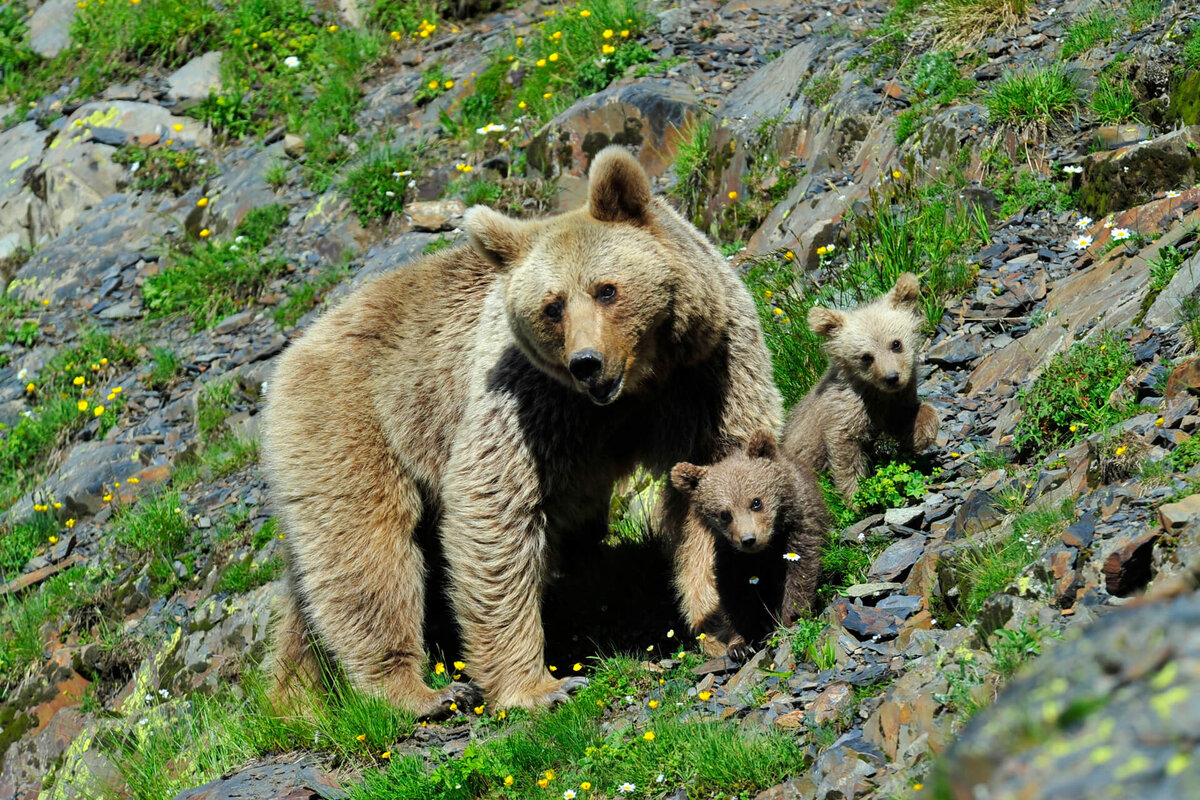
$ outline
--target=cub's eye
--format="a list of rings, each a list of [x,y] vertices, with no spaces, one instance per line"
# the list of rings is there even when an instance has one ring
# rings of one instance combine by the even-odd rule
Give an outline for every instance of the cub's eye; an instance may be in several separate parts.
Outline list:
[[[753,511],[761,511],[763,508],[763,504],[760,498],[754,498],[750,504],[750,509]]]
[[[870,353],[865,353],[861,355],[860,359],[863,365],[868,365],[873,364],[874,358]]]
[[[902,344],[900,340],[894,340],[891,344],[891,350],[894,352],[901,352],[903,348]]]
[[[611,284],[605,284],[599,288],[596,294],[596,299],[601,302],[611,302],[616,298],[617,290],[615,286]]]
[[[549,319],[556,322],[561,319],[563,307],[561,301],[556,301],[546,305],[544,309],[544,315]]]
[[[718,514],[720,521],[724,524],[730,524],[732,521],[732,513],[727,510],[723,510]]]

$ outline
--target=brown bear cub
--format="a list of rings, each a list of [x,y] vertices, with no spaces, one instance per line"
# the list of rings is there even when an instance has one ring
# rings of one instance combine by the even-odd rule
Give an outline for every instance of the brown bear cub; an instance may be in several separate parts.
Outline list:
[[[781,620],[785,624],[813,609],[819,576],[820,550],[828,524],[826,509],[814,476],[779,455],[774,435],[762,430],[753,436],[746,448],[709,467],[680,462],[671,470],[671,483],[689,499],[689,515],[696,519],[700,530],[712,536],[716,546],[716,579],[724,626],[730,629],[728,655],[734,660],[745,661]],[[690,619],[694,629],[705,627]]]
[[[808,327],[823,339],[830,366],[820,381],[792,410],[783,434],[782,449],[792,460],[816,473],[830,472],[838,492],[852,503],[860,479],[867,475],[866,450],[884,434],[891,435],[902,450],[919,453],[936,442],[939,424],[935,409],[917,398],[917,351],[921,342],[922,319],[918,312],[919,284],[915,274],[902,273],[891,290],[870,303],[851,311],[838,311],[817,306],[809,310]]]

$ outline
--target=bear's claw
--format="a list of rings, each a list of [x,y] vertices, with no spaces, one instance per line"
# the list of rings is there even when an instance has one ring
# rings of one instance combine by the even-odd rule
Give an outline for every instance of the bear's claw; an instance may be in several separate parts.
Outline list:
[[[744,642],[731,644],[726,653],[726,657],[739,664],[747,662],[753,656],[756,651],[751,644]]]
[[[468,683],[454,682],[445,687],[438,695],[439,708],[427,716],[432,719],[438,719],[450,716],[455,713],[465,712],[483,703],[483,694],[479,687]],[[452,704],[456,708],[451,708]]]
[[[590,682],[588,678],[581,676],[573,676],[562,680],[561,684],[553,691],[547,694],[543,699],[544,705],[555,705],[559,703],[567,702],[571,696],[589,685]]]

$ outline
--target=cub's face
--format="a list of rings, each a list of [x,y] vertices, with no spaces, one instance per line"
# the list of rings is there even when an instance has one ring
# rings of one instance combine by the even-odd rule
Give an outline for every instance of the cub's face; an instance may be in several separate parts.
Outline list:
[[[686,463],[677,464],[671,471],[671,483],[688,498],[693,513],[699,516],[710,530],[740,552],[758,553],[770,545],[777,515],[780,511],[788,475],[787,468],[778,458],[773,437],[765,433],[755,434],[745,452],[738,452],[711,466],[704,467]]]
[[[850,311],[838,311],[817,306],[810,310],[808,321],[811,329],[826,340],[826,350],[830,358],[853,380],[886,393],[897,393],[910,388],[915,376],[915,356],[920,343],[921,318],[917,314],[919,291],[916,277],[905,272],[898,279],[893,289],[869,304]]]
[[[542,369],[601,405],[610,404],[623,394],[637,392],[654,373],[661,328],[668,323],[672,273],[660,244],[645,230],[632,226],[607,224],[576,217],[550,227],[534,241],[526,257],[511,271],[506,284],[506,307],[511,328],[524,352]]]

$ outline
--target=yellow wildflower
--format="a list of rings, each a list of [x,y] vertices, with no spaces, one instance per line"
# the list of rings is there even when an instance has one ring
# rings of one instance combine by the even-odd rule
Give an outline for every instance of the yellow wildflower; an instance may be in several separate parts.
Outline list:
[[[435,674],[440,675],[445,672],[445,666],[441,661],[435,664],[434,670]]]
[[[203,208],[207,206],[209,201],[207,197],[202,197],[197,201],[196,206]]]
[[[183,126],[181,123],[177,123],[172,126],[174,131],[179,132],[183,131]]]
[[[383,759],[390,759],[391,751],[389,750],[382,752],[381,757]]]
[[[127,482],[131,484],[136,484],[140,483],[140,479],[139,479],[135,477],[131,477],[133,478],[129,478]]]
[[[543,94],[543,99],[549,99],[552,97],[552,93],[548,91]]]
[[[449,706],[449,710],[453,711],[457,711],[458,709],[457,704],[452,702]]]
[[[512,786],[514,782],[514,777],[510,774],[505,777],[503,782],[505,786]]]
[[[199,233],[200,238],[207,238],[211,233],[210,229],[204,228]]]
[[[105,409],[104,405],[97,405],[93,411],[94,415],[98,417],[104,413]]]
[[[85,380],[84,376],[81,375],[74,377],[72,383],[76,386],[80,386],[84,384]]]
[[[603,39],[611,39],[614,34],[613,30],[609,29],[605,29],[602,34]]]
[[[652,741],[655,739],[655,735],[653,731],[648,731],[643,734],[643,739],[647,741]]]
[[[728,194],[728,198],[731,200],[737,200],[738,198],[738,192],[736,191],[730,191]]]
[[[616,48],[605,43],[602,47],[602,53],[606,55],[610,55],[615,52]]]
[[[76,520],[74,518],[70,518],[63,524],[69,529],[73,528],[75,524]]]
[[[453,665],[455,669],[460,671],[465,668],[465,662],[461,661],[453,661]]]
[[[339,30],[339,26],[335,24],[332,24],[327,27],[327,29],[330,33],[334,33]]]
[[[580,18],[586,18],[590,17],[591,13],[589,10],[585,9],[580,11]],[[591,787],[582,787],[586,789]]]
[[[401,35],[399,31],[391,31],[389,35],[394,41],[398,41],[401,39]]]
[[[476,706],[473,710],[476,715],[482,715],[485,706],[481,705],[480,706]]]
[[[547,63],[545,59],[538,59],[536,62],[536,66],[539,67],[545,67]]]
[[[357,736],[356,739],[357,741],[361,742],[365,741],[366,737],[365,733]]]
[[[544,773],[546,779],[550,780],[554,780],[556,776],[554,769],[547,769]]]
[[[109,502],[113,499],[113,495],[110,493],[106,493],[102,498],[104,502]]]
[[[1160,427],[1164,425],[1164,418],[1160,417],[1156,419],[1155,423],[1154,423],[1156,427]]]
[[[79,400],[77,404],[77,408],[81,413],[87,410],[89,403],[85,400]]]
[[[30,393],[34,392],[36,387],[34,383],[30,382],[26,387],[26,392]]]
[[[524,109],[528,106],[527,105],[525,101],[520,101],[518,104],[518,108],[520,109]]]
[[[902,173],[900,171],[896,170],[892,172],[892,177],[897,180],[898,180],[902,177]]]
[[[818,256],[823,256],[827,254],[827,249],[825,246],[817,247],[817,251]]]
[[[648,703],[648,708],[655,709],[659,706],[659,702],[656,700],[650,700]]]
[[[443,83],[443,88],[447,90],[454,88],[454,80],[448,80]]]
[[[544,788],[548,786],[549,782],[546,778],[536,780],[539,787]]]
[[[1118,457],[1122,455],[1127,451],[1127,447],[1123,445],[1116,448],[1115,453]]]
[[[548,58],[549,62],[556,62],[559,58],[559,54],[556,52],[550,54]]]
[[[556,31],[552,36],[551,38],[557,41],[561,39],[562,37],[562,32],[560,31]]]
[[[698,693],[698,696],[701,701],[706,701],[710,699],[713,694],[709,691],[705,690]]]
[[[621,38],[628,38],[631,32],[627,29],[623,29],[620,33]]]
[[[583,781],[580,785],[581,790],[586,791],[591,790],[591,784],[587,781]]]
[[[1073,433],[1077,431],[1077,425],[1073,424],[1069,426],[1069,431]]]
[[[573,665],[572,669],[577,672],[581,670],[583,666],[581,663],[578,662]]]
[[[432,89],[436,89],[439,87],[439,83],[437,80],[433,80],[428,84],[428,88]]]

